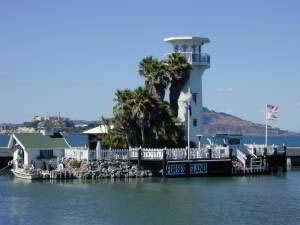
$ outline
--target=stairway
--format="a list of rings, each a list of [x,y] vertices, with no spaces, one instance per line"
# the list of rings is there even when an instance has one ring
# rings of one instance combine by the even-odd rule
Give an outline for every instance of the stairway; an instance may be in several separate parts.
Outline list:
[[[232,174],[235,175],[245,175],[260,174],[265,172],[266,170],[265,165],[264,167],[264,162],[262,157],[258,157],[254,155],[250,154],[251,155],[246,156],[246,154],[238,149],[237,149],[236,153],[236,157],[233,159],[232,164],[233,162]]]

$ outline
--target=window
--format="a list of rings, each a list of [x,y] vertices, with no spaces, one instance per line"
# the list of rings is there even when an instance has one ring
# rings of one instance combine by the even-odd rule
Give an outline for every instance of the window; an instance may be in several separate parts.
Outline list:
[[[197,93],[192,93],[192,98],[195,104],[197,104]]]
[[[40,150],[40,158],[53,158],[53,150]]]
[[[180,51],[179,50],[179,46],[177,45],[175,45],[174,50],[176,52]]]
[[[189,46],[185,44],[183,45],[182,46],[182,52],[186,52],[188,47]]]
[[[195,45],[190,46],[192,47],[193,54],[194,53],[196,53],[197,46]]]
[[[241,141],[239,138],[233,138],[229,139],[229,145],[240,145]]]
[[[193,119],[193,126],[196,127],[197,127],[197,119]]]

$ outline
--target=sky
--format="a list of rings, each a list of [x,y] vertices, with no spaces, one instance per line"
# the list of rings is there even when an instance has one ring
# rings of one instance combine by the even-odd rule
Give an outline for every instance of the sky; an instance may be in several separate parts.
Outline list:
[[[142,58],[150,55],[161,58],[171,50],[170,46],[163,42],[163,38],[171,36],[200,36],[207,37],[212,41],[203,47],[202,51],[211,54],[211,68],[205,72],[203,80],[203,101],[205,106],[216,111],[229,113],[254,122],[263,123],[265,117],[264,108],[267,103],[280,106],[280,120],[271,125],[285,129],[300,131],[300,61],[300,1],[286,0],[216,1],[189,0],[181,1],[171,0],[157,1],[129,0],[125,1],[73,0],[54,0],[50,1],[30,0],[10,1],[0,0],[0,122],[14,122],[30,121],[33,116],[38,114],[51,115],[61,112],[62,115],[75,119],[98,120],[102,115],[111,116],[114,94],[117,89],[134,88],[143,84],[143,80],[138,76],[137,65]]]

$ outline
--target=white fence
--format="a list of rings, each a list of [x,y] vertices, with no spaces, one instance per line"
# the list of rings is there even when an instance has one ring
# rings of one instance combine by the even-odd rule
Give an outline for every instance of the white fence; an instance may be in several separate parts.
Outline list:
[[[141,158],[144,160],[163,160],[163,153],[166,149],[166,160],[184,160],[188,159],[188,152],[189,152],[189,159],[209,159],[211,154],[211,159],[222,159],[229,158],[229,148],[223,147],[219,148],[210,149],[208,148],[192,148],[188,151],[187,148],[161,149],[140,148],[120,149],[111,149],[107,150],[101,149],[100,158],[103,159],[121,159],[125,160],[134,159],[138,159],[139,155],[139,150],[141,150]]]
[[[285,151],[284,148],[284,146],[275,146],[277,145],[269,146],[262,145],[254,144],[248,144],[244,146],[246,146],[248,151],[257,156],[263,156],[265,154],[269,155],[273,155],[275,151],[281,152]]]
[[[65,158],[69,158],[79,160],[85,160],[90,161],[88,160],[93,160],[97,159],[96,152],[95,150],[91,150],[85,147],[70,147],[72,148],[65,149]]]
[[[229,147],[225,147],[218,145],[214,145],[210,146],[203,146],[200,148],[190,148],[189,152],[186,148],[140,148],[118,149],[105,149],[91,150],[87,148],[83,147],[73,147],[65,150],[65,158],[73,158],[77,160],[93,160],[97,159],[112,160],[123,160],[138,159],[139,155],[139,149],[141,152],[141,158],[144,160],[163,160],[164,149],[166,152],[166,158],[168,161],[175,160],[184,160],[191,159],[189,160],[206,159],[226,159],[230,158],[230,151]],[[275,150],[279,152],[284,150],[284,148],[280,146],[268,146],[267,148],[263,145],[245,145],[244,148],[232,148],[231,154],[236,157],[245,164],[246,159],[248,154],[252,156],[252,157],[256,158],[265,154],[270,155],[274,154]]]

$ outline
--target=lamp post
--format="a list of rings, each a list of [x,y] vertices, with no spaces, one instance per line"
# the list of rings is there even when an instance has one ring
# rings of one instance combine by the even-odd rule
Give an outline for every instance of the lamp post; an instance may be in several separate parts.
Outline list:
[[[198,138],[198,147],[200,150],[201,146],[201,140],[203,136],[204,135],[199,134],[195,136],[199,137]]]
[[[191,95],[190,87],[185,97],[185,101],[187,105],[187,133],[188,149],[188,160],[190,160],[190,117],[192,113],[191,108],[192,93]]]

